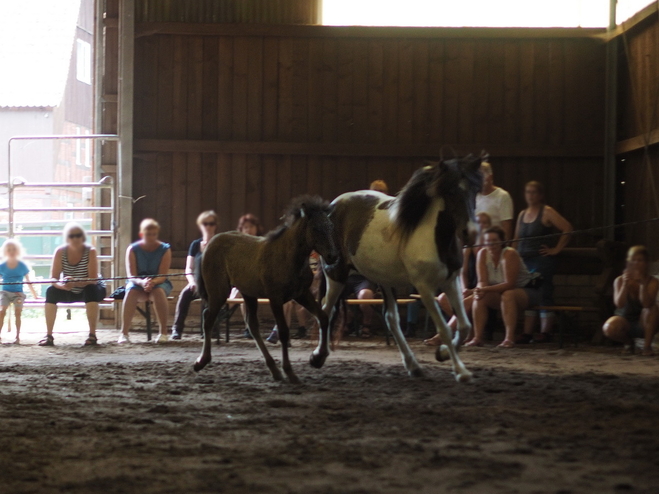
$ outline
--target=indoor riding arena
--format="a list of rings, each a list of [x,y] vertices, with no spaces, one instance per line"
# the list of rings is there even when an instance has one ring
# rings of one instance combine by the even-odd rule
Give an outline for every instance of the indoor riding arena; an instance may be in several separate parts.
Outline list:
[[[659,161],[659,2],[652,0],[403,0],[2,0],[0,14],[0,493],[520,493],[549,494],[659,493]]]

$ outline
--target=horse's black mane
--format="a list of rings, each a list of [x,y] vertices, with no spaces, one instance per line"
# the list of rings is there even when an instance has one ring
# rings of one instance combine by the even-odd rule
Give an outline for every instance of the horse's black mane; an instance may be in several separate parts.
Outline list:
[[[426,161],[427,166],[418,169],[396,198],[396,208],[395,223],[404,236],[408,236],[418,226],[435,197],[444,197],[448,213],[456,214],[456,211],[451,211],[452,206],[462,200],[466,200],[469,217],[464,220],[474,217],[474,204],[468,200],[468,193],[460,187],[460,181],[467,180],[467,190],[480,190],[482,182],[482,177],[480,172],[467,166],[476,162],[480,163],[483,158],[469,155],[463,158],[458,158],[436,162]]]
[[[318,196],[302,195],[293,199],[287,208],[282,218],[284,222],[273,230],[267,233],[265,237],[267,241],[272,241],[277,239],[297,221],[301,217],[303,212],[310,217],[320,213],[327,214],[330,212],[331,208],[329,203]]]

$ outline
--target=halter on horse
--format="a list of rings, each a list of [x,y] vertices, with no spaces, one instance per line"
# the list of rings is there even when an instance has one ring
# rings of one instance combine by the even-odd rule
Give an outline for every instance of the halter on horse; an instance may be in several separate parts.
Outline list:
[[[328,217],[330,206],[317,197],[303,196],[294,200],[289,209],[284,224],[264,237],[256,237],[235,232],[222,233],[212,238],[204,252],[198,285],[200,294],[209,307],[204,311],[204,342],[202,352],[194,366],[196,372],[202,369],[211,361],[211,333],[214,324],[234,285],[240,290],[246,306],[246,323],[275,380],[282,380],[282,376],[266,347],[258,330],[258,298],[268,298],[276,320],[282,348],[282,367],[291,382],[298,382],[290,363],[288,353],[289,329],[284,316],[283,304],[293,299],[315,316],[322,330],[328,332],[328,318],[309,290],[313,277],[309,264],[309,256],[314,249],[329,263],[335,262],[338,255],[333,224]]]
[[[416,171],[410,180],[396,198],[372,191],[362,191],[343,194],[333,201],[330,217],[335,227],[341,253],[339,262],[330,266],[323,264],[328,286],[327,297],[323,309],[330,314],[342,292],[350,270],[354,269],[382,287],[385,303],[387,324],[397,343],[407,370],[413,377],[422,375],[421,369],[401,331],[393,287],[411,285],[416,287],[445,344],[437,351],[437,359],[441,361],[450,355],[455,376],[459,382],[470,381],[471,375],[458,356],[457,349],[471,328],[464,308],[458,274],[462,264],[462,239],[467,229],[472,223],[476,195],[481,189],[482,178],[479,171],[481,160],[470,155],[466,158],[442,161],[430,164]],[[457,317],[459,331],[453,340],[435,298],[438,288],[446,294]],[[321,367],[329,354],[329,332],[321,330],[321,339],[311,358],[311,365]]]

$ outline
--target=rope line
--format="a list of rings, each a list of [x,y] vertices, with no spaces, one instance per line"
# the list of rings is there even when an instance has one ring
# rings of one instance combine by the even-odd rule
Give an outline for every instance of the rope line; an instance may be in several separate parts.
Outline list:
[[[597,232],[599,231],[643,224],[659,221],[659,217],[649,219],[623,223],[596,227],[586,229],[576,230],[569,232],[561,232],[518,239],[516,242],[554,238],[565,236],[570,236],[580,234]],[[511,243],[510,239],[509,241],[498,241],[488,245],[498,245]],[[477,244],[472,246],[464,246],[467,247],[476,247],[478,248],[487,247],[486,244]]]
[[[659,222],[659,217],[649,219],[603,226],[571,231],[573,232],[561,232],[524,238],[517,241],[535,240],[555,238],[596,232],[609,229],[613,229],[655,222]],[[139,278],[157,278],[162,277],[166,278],[193,275],[195,273],[171,273],[167,274],[159,274],[142,277],[130,276],[101,277],[91,278],[81,278],[70,280],[68,282],[93,282],[108,281],[129,280]],[[18,282],[4,282],[0,281],[0,285],[48,284],[59,282],[63,282],[63,280],[53,281],[52,278],[47,280],[36,280],[28,282],[24,281]],[[507,244],[511,241],[499,241],[488,245],[494,245]],[[477,244],[472,246],[464,246],[467,247],[487,247],[486,244]]]

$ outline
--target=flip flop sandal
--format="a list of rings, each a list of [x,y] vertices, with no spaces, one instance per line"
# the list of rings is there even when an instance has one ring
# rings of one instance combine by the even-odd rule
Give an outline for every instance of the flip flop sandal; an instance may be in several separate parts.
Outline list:
[[[84,346],[94,346],[98,344],[96,335],[90,334],[84,343]]]
[[[38,346],[54,346],[54,337],[51,335],[45,335],[47,336],[38,342]]]

